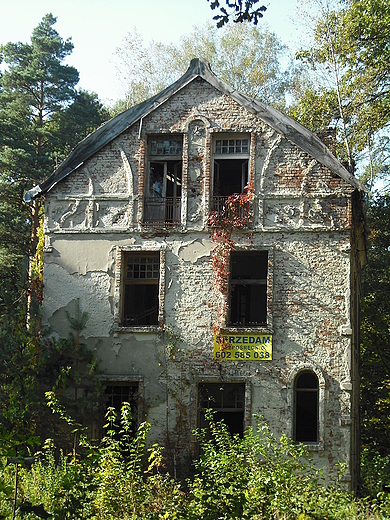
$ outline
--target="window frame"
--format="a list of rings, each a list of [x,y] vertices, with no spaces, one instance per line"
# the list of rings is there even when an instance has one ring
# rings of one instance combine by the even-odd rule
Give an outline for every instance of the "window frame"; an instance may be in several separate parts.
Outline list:
[[[249,387],[250,383],[246,381],[228,381],[202,380],[197,382],[197,390],[196,395],[197,401],[196,428],[207,428],[207,423],[204,417],[204,413],[209,407],[215,411],[216,421],[224,419],[223,415],[228,414],[236,414],[238,413],[242,415],[242,427],[239,432],[232,432],[237,433],[242,437],[243,434],[250,422],[246,415],[249,408],[250,410],[250,400]],[[227,392],[235,386],[242,388],[242,407],[215,407],[211,405],[206,407],[202,406],[202,402],[201,387],[210,387],[211,386],[222,389]],[[224,421],[229,430],[228,421]]]
[[[105,392],[104,394],[106,398],[105,403],[106,413],[109,407],[114,407],[117,417],[116,424],[120,425],[120,416],[121,408],[124,402],[128,402],[130,405],[132,413],[132,430],[131,434],[134,436],[138,427],[140,423],[139,416],[140,416],[139,409],[139,394],[140,390],[139,386],[139,381],[115,382],[110,380],[105,382]],[[124,388],[132,388],[136,390],[134,390],[130,400],[124,399],[120,399],[120,405],[119,409],[115,405],[114,401],[115,395],[112,391],[110,394],[107,390],[110,388],[115,389],[113,388],[121,389],[121,394]]]
[[[212,135],[212,155],[213,159],[217,158],[221,159],[226,158],[245,158],[249,160],[251,152],[251,136],[250,132],[214,132]],[[221,152],[216,151],[217,141],[230,140],[239,140],[242,142],[245,138],[248,142],[247,150],[243,152],[241,151],[239,152],[235,151],[231,152]]]
[[[166,248],[161,246],[147,248],[138,246],[125,246],[116,248],[115,277],[114,304],[114,330],[118,332],[124,332],[128,330],[139,332],[159,332],[164,322],[165,276],[166,258]],[[143,325],[126,325],[123,323],[124,303],[125,293],[124,288],[125,282],[124,277],[124,273],[126,261],[126,256],[131,254],[138,255],[158,254],[159,258],[158,300],[157,324]]]
[[[266,289],[266,300],[265,304],[266,308],[266,320],[264,323],[250,324],[246,324],[242,325],[231,323],[231,274],[229,275],[228,292],[228,311],[227,311],[225,327],[222,328],[221,332],[225,332],[233,331],[242,332],[246,330],[252,332],[256,331],[261,332],[273,333],[273,291],[274,261],[274,247],[261,246],[256,248],[247,249],[235,248],[230,255],[237,254],[263,253],[267,255],[267,272],[265,281]],[[232,271],[231,266],[232,256],[230,259],[230,274]]]
[[[319,439],[319,381],[317,376],[313,371],[305,370],[297,374],[294,380],[294,403],[293,438],[295,442],[302,442],[306,444],[312,443],[317,444]],[[301,434],[302,426],[301,422],[304,420],[300,415],[301,415],[297,408],[301,406],[301,399],[305,397],[306,394],[315,395],[315,403],[310,403],[309,410],[314,404],[314,408],[310,410],[310,414],[314,416],[315,414],[315,422],[313,419],[313,425],[310,425],[310,430],[315,428],[315,438],[310,439],[310,438],[305,439]],[[298,384],[300,379],[306,375],[310,375],[315,381],[316,386],[307,386],[299,387]]]
[[[298,366],[291,370],[287,377],[287,404],[289,412],[287,415],[287,429],[290,433],[290,437],[294,440],[295,426],[295,383],[300,374],[307,372],[311,372],[317,377],[318,383],[318,437],[316,442],[301,442],[306,446],[309,451],[314,451],[316,452],[324,450],[325,428],[325,401],[328,397],[328,392],[326,389],[325,377],[321,369],[313,364],[307,363],[299,363]]]
[[[183,157],[184,135],[181,133],[173,134],[151,134],[147,136],[146,171],[144,193],[144,207],[143,224],[150,225],[179,225],[181,222],[181,212],[183,193]],[[152,143],[155,141],[166,142],[170,141],[180,143],[174,153],[152,153]],[[153,163],[160,165],[162,170],[161,192],[158,196],[159,189],[151,192],[151,171]],[[171,173],[172,195],[167,196],[167,185],[169,173]],[[173,168],[173,173],[167,170]]]
[[[136,374],[128,375],[123,375],[114,374],[110,375],[99,375],[98,378],[100,380],[103,387],[114,386],[120,387],[129,386],[137,386],[137,411],[135,421],[137,428],[145,419],[145,388],[144,377]],[[103,424],[105,424],[105,416],[107,409],[107,404],[104,402],[104,413],[100,418],[96,420],[92,426],[92,437],[101,439],[103,436]]]
[[[211,199],[212,209],[219,211],[221,210],[222,200],[225,199],[234,193],[243,193],[244,188],[248,185],[250,178],[251,146],[251,132],[228,132],[224,133],[218,132],[212,133],[211,146],[211,178]],[[221,161],[234,161],[241,161],[241,172],[237,171],[237,177],[241,177],[237,183],[241,184],[241,192],[234,191],[231,193],[221,195],[216,193],[216,184],[221,182],[216,180],[220,176]],[[222,140],[230,141],[228,140],[240,141],[247,140],[247,151],[243,152],[236,152],[236,151],[225,153],[216,150],[217,142]]]
[[[128,315],[126,302],[128,290],[128,288],[138,286],[145,287],[143,292],[146,293],[146,287],[155,286],[156,286],[156,323],[127,325],[132,327],[137,326],[158,326],[159,288],[160,268],[160,256],[158,252],[144,251],[133,251],[124,253],[122,267],[122,276],[121,321],[126,327],[125,321],[131,319]],[[139,264],[133,262],[133,271],[136,272],[136,268],[138,264],[138,276],[128,277],[128,269],[130,262],[127,261],[132,258],[135,259],[139,258],[140,260]],[[152,260],[152,263],[148,262],[148,258]],[[157,277],[154,275],[157,270]],[[144,312],[148,311],[145,307]],[[145,269],[141,270],[144,265]],[[155,269],[156,263],[157,265],[157,269]],[[151,269],[147,269],[150,265]],[[151,276],[147,276],[150,272]],[[144,273],[144,277],[140,275]]]

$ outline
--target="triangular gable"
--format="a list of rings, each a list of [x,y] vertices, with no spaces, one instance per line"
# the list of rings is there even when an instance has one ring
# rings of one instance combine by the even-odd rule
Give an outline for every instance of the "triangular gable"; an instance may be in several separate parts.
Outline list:
[[[332,154],[318,137],[299,123],[275,109],[259,101],[253,100],[237,91],[215,76],[208,63],[200,59],[193,59],[186,73],[174,83],[155,96],[125,111],[104,124],[78,144],[75,148],[54,172],[44,182],[28,191],[25,195],[25,201],[29,202],[34,198],[49,191],[55,185],[78,168],[87,160],[135,123],[145,117],[196,78],[200,77],[221,92],[227,95],[297,146],[337,174],[355,188],[367,192],[367,190],[352,174],[348,172]]]

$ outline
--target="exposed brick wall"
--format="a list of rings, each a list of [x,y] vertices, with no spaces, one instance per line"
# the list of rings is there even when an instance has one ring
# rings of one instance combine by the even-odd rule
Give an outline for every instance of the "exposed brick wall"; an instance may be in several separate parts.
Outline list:
[[[264,415],[277,436],[293,431],[293,387],[296,374],[308,368],[317,374],[320,384],[321,440],[312,452],[315,462],[329,479],[337,475],[337,460],[346,461],[356,482],[357,409],[356,404],[357,309],[351,309],[351,301],[356,306],[360,259],[356,252],[359,235],[352,198],[352,187],[227,96],[220,93],[201,79],[188,85],[160,106],[118,137],[47,194],[46,215],[47,238],[52,248],[45,258],[44,321],[66,337],[65,312],[78,297],[82,308],[90,314],[85,341],[93,348],[98,343],[98,355],[107,374],[132,375],[144,378],[146,415],[152,423],[152,438],[166,443],[173,460],[186,459],[196,452],[191,430],[197,423],[197,383],[202,382],[246,382],[245,420],[248,425],[254,412]],[[207,223],[213,180],[212,139],[217,133],[246,133],[250,138],[249,178],[255,183],[252,230],[232,234],[237,249],[268,250],[269,276],[267,288],[268,322],[265,332],[273,336],[273,360],[268,362],[216,361],[213,356],[213,326],[217,317],[219,301],[211,259],[213,245]],[[148,172],[147,139],[157,133],[183,133],[182,205],[181,226],[164,229],[143,226],[143,201]],[[159,316],[176,338],[156,330],[127,330],[120,327],[121,282],[121,251],[134,249],[162,251]]]

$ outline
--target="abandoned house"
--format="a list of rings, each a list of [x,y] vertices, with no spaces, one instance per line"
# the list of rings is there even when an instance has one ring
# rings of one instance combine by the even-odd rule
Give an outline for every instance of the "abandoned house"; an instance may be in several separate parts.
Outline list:
[[[83,341],[97,350],[110,404],[117,406],[123,401],[131,401],[136,421],[148,420],[152,426],[150,440],[166,446],[166,454],[177,472],[185,472],[198,449],[191,430],[205,424],[204,409],[214,408],[217,419],[224,419],[232,432],[241,435],[248,425],[256,426],[255,414],[263,415],[278,438],[283,433],[306,444],[314,463],[322,469],[327,480],[336,477],[338,461],[346,463],[345,486],[354,489],[358,472],[359,426],[359,381],[358,372],[360,271],[365,259],[364,228],[361,205],[364,188],[335,158],[318,137],[279,111],[240,94],[215,76],[207,63],[196,58],[182,77],[159,94],[113,118],[81,142],[47,180],[27,193],[25,199],[45,197],[45,225],[43,322],[58,336],[67,337],[70,331],[65,312],[73,313],[77,302],[89,316]],[[232,197],[240,208],[229,222]],[[228,266],[217,256],[227,253]],[[225,221],[230,233],[213,233],[223,229]]]

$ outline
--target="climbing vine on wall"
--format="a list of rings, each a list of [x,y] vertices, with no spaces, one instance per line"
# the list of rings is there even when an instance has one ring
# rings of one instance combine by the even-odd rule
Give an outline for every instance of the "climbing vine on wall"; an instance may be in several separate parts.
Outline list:
[[[31,293],[33,293],[40,304],[42,303],[43,297],[43,265],[44,267],[43,258],[44,236],[43,221],[41,218],[39,227],[37,231],[38,243],[36,250],[36,254],[31,259],[31,264],[30,271],[31,275],[30,288]]]
[[[208,224],[211,231],[211,237],[215,245],[212,254],[212,266],[214,271],[216,287],[220,295],[220,303],[218,307],[218,318],[213,328],[215,334],[218,334],[224,322],[228,309],[228,288],[230,256],[235,244],[232,238],[232,232],[248,227],[251,219],[252,202],[254,198],[254,194],[253,183],[250,183],[244,188],[243,193],[235,193],[229,196],[223,206],[221,211],[211,211],[208,218]]]

